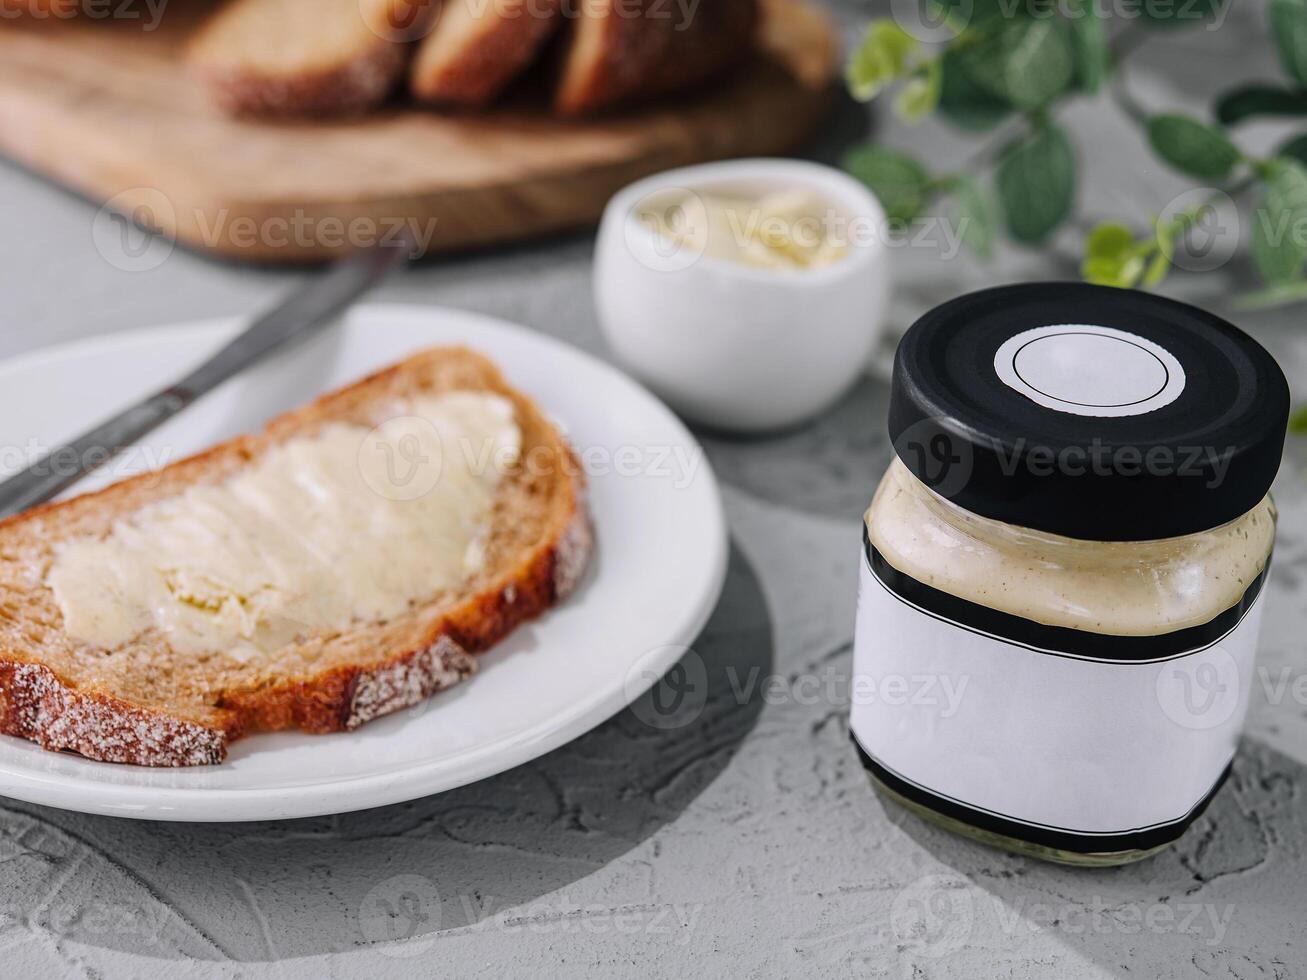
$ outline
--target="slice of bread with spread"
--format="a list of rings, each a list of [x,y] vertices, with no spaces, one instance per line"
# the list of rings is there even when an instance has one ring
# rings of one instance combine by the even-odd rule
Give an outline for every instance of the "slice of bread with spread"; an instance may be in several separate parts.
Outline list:
[[[413,704],[469,676],[477,654],[571,593],[587,565],[592,539],[579,466],[560,433],[528,398],[509,386],[491,362],[463,348],[431,349],[270,422],[262,433],[240,437],[160,470],[0,522],[0,731],[99,760],[154,766],[213,764],[224,759],[229,741],[251,732],[289,729],[317,733],[342,731]]]
[[[710,0],[682,15],[676,6],[656,0],[591,0],[579,8],[579,15],[569,27],[560,80],[555,96],[555,109],[568,116],[591,113],[638,102],[643,103],[674,92],[691,90],[739,64],[753,48],[759,20],[758,0]]]
[[[232,0],[211,17],[190,41],[186,60],[223,110],[236,115],[283,116],[339,116],[364,112],[384,102],[403,74],[411,52],[410,39],[425,33],[425,24],[436,11],[433,0]]]
[[[418,47],[411,70],[410,85],[414,98],[435,104],[457,107],[478,107],[488,103],[535,61],[537,53],[561,23],[561,0],[447,0],[431,34]]]

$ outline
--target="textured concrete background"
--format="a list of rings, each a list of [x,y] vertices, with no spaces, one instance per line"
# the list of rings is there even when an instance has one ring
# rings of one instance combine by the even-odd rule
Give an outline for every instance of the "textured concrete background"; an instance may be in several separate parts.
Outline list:
[[[183,826],[84,816],[6,800],[0,807],[0,976],[397,978],[418,975],[763,976],[1024,977],[1302,977],[1307,971],[1300,933],[1307,915],[1307,704],[1293,692],[1307,665],[1307,449],[1292,444],[1277,487],[1283,518],[1250,722],[1231,782],[1179,846],[1133,868],[1093,872],[1066,870],[970,845],[881,804],[870,790],[847,741],[845,709],[860,514],[886,461],[883,381],[872,377],[815,426],[774,440],[705,440],[724,485],[734,545],[726,595],[695,650],[707,667],[710,697],[701,713],[676,729],[651,728],[630,710],[570,745],[508,774],[431,799],[352,815],[276,824]],[[92,207],[18,170],[0,166],[1,356],[92,334],[256,309],[300,276],[221,265],[178,251],[151,272],[124,273],[96,251]],[[383,290],[381,298],[469,308],[517,320],[604,355],[589,299],[591,242],[582,236],[417,268]],[[1154,40],[1136,57],[1130,84],[1146,105],[1204,107],[1218,82],[1273,74],[1262,3],[1244,0],[1220,30]],[[1138,135],[1103,99],[1066,107],[1088,176],[1082,197],[1086,219],[1117,214],[1142,219],[1185,186],[1153,164]],[[1020,278],[1071,277],[1082,224],[1044,253],[1008,249],[989,267],[927,247],[897,249],[898,285],[890,323],[897,332],[928,306],[972,287]],[[1307,397],[1307,339],[1298,309],[1236,318],[1277,353],[1300,397]],[[1227,296],[1252,282],[1240,259],[1211,274],[1178,278],[1171,291],[1228,313]],[[944,160],[961,160],[965,144],[931,123],[877,134]],[[765,676],[834,678],[836,694],[812,702],[759,686],[740,696],[732,684]],[[856,108],[833,119],[822,156],[867,126]],[[841,12],[850,32],[873,8],[845,2]],[[1244,133],[1253,147],[1268,145],[1275,131],[1254,125]]]

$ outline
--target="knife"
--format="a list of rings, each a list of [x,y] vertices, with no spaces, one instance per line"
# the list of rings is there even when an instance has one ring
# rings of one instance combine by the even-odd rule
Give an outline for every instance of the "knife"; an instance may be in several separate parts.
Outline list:
[[[331,320],[413,253],[410,241],[399,241],[367,247],[337,263],[333,268],[298,289],[189,374],[29,465],[26,469],[0,483],[0,520],[53,498],[228,379],[272,353],[303,340]]]

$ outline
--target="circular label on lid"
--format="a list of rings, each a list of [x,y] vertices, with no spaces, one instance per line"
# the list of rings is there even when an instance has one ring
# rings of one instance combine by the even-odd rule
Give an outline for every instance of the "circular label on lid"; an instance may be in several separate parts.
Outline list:
[[[1020,332],[1003,343],[995,354],[994,368],[1002,382],[1043,407],[1079,416],[1118,417],[1141,415],[1172,403],[1185,388],[1185,374],[1178,360],[1166,349],[1147,339],[1115,328],[1080,324],[1062,324],[1039,327]]]

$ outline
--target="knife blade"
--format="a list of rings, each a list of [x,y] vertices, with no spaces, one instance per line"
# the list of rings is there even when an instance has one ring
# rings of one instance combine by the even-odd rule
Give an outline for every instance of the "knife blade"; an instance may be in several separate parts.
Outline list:
[[[290,294],[284,301],[262,315],[224,347],[190,373],[30,464],[23,470],[0,483],[0,520],[45,502],[65,490],[227,380],[272,353],[302,341],[331,320],[413,254],[411,241],[399,241],[373,245],[352,254]]]

